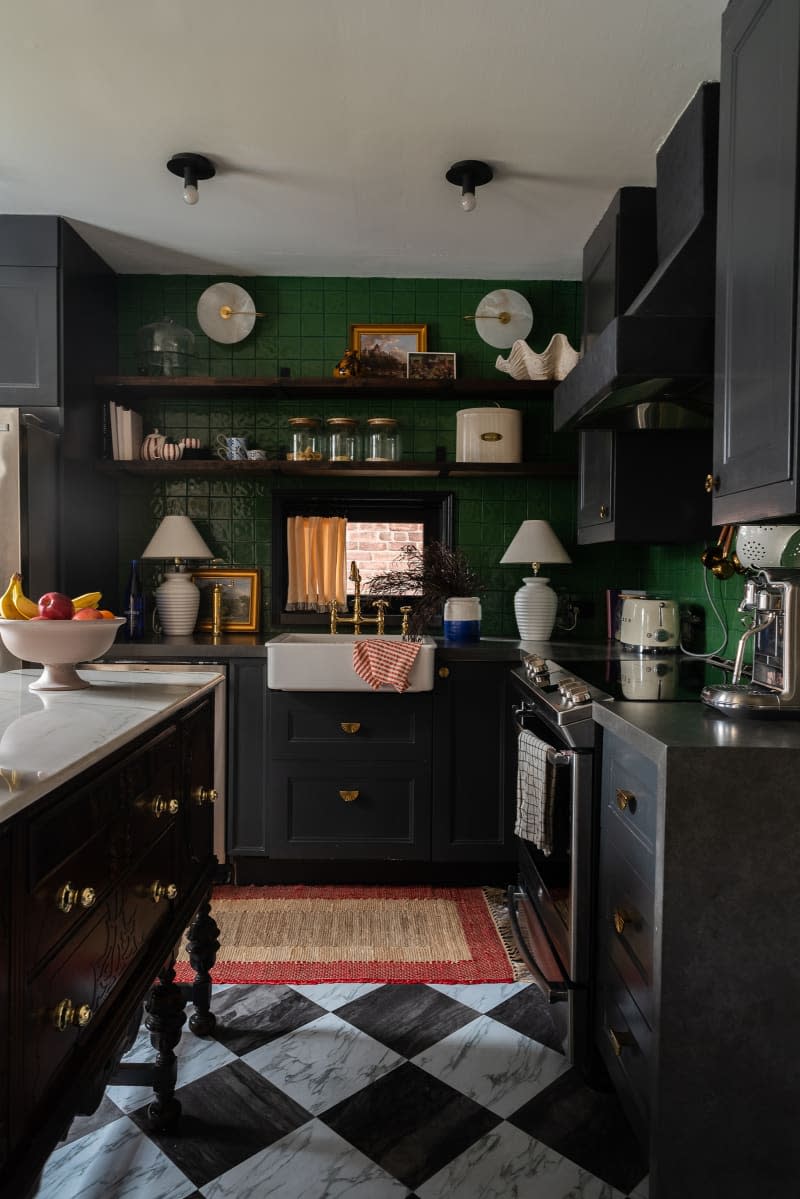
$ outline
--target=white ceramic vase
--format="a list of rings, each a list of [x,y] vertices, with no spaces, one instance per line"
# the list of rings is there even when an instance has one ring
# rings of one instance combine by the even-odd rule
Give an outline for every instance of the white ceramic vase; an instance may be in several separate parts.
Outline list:
[[[162,582],[155,592],[155,598],[159,621],[163,632],[168,635],[188,635],[192,633],[196,624],[200,600],[200,592],[188,573],[181,571],[170,571],[165,574]]]
[[[549,640],[554,626],[557,606],[557,596],[549,585],[549,579],[542,576],[532,576],[523,579],[523,585],[514,595],[514,606],[520,639],[525,640]]]

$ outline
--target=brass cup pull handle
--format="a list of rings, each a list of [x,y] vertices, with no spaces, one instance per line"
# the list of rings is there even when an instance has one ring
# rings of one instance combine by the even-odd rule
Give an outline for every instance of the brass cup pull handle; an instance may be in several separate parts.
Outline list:
[[[635,1045],[634,1037],[627,1031],[613,1029],[608,1027],[607,1032],[614,1054],[619,1058],[622,1054],[623,1050],[627,1047],[631,1047]]]
[[[360,793],[359,790],[339,790],[339,796],[344,802],[349,803],[353,802],[358,798]]]
[[[149,891],[150,897],[154,903],[160,903],[162,899],[173,900],[178,897],[178,889],[173,883],[167,884],[163,883],[159,880],[155,880],[152,884]]]
[[[62,1032],[74,1027],[83,1028],[89,1023],[93,1015],[92,1007],[85,1004],[75,1007],[69,997],[61,1000],[51,1012],[50,1017],[52,1024],[57,1030]]]
[[[636,809],[636,798],[635,794],[619,787],[616,791],[616,801],[618,808],[622,811],[628,810],[633,814]]]
[[[354,734],[358,733],[361,727],[361,722],[341,722],[340,727],[345,734]]]
[[[150,809],[152,813],[156,818],[160,818],[164,814],[168,814],[172,816],[177,815],[180,806],[179,801],[175,798],[168,798],[161,795],[156,795],[150,803]]]
[[[200,786],[193,788],[192,797],[195,803],[201,806],[207,803],[214,803],[218,798],[218,793],[216,789]]]
[[[77,888],[67,881],[56,896],[56,904],[59,910],[65,914],[69,913],[76,904],[84,908],[91,908],[95,903],[97,898],[95,889],[91,887]]]

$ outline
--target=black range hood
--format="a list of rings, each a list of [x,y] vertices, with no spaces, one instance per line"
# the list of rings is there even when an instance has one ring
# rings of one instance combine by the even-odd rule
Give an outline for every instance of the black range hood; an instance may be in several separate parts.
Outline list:
[[[710,428],[712,416],[714,356],[714,290],[719,84],[702,84],[657,154],[657,185],[650,223],[647,219],[650,188],[622,188],[584,249],[584,316],[583,357],[554,392],[554,427],[558,430],[574,428]],[[640,287],[643,264],[649,267],[656,256],[658,264],[631,301],[631,279]],[[596,328],[600,313],[604,327]]]

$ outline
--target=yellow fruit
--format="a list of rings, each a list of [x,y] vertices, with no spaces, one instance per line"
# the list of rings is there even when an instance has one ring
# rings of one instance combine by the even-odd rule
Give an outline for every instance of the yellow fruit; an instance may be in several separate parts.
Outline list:
[[[0,598],[0,615],[6,619],[24,619],[16,608],[12,598],[15,585],[19,583],[20,579],[19,573],[15,572],[11,577],[7,588]]]
[[[23,593],[22,588],[21,576],[17,575],[12,584],[12,599],[14,606],[19,614],[24,619],[28,619],[39,615],[38,605],[31,600]]]
[[[79,611],[86,608],[97,608],[102,597],[102,593],[98,591],[86,593],[72,599],[73,605],[75,611]]]

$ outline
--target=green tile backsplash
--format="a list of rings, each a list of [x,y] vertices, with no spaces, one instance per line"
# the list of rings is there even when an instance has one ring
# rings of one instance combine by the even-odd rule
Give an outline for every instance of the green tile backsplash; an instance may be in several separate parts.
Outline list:
[[[464,316],[473,313],[481,297],[497,287],[510,287],[526,296],[534,311],[534,325],[527,342],[536,350],[544,349],[554,332],[565,332],[575,348],[580,342],[581,284],[569,281],[276,277],[225,278],[243,286],[254,298],[257,310],[265,313],[247,339],[231,348],[204,338],[195,319],[198,298],[217,276],[119,276],[120,374],[137,374],[136,330],[167,315],[196,333],[196,356],[191,373],[216,377],[277,376],[283,369],[293,377],[328,377],[347,346],[351,322],[426,322],[429,350],[455,351],[459,377],[506,379],[494,366],[498,351],[484,343]],[[549,519],[573,559],[572,565],[549,568],[552,584],[564,598],[581,601],[583,614],[572,637],[583,640],[605,636],[605,588],[640,587],[699,605],[707,614],[709,649],[721,642],[703,590],[702,546],[576,546],[577,495],[575,478],[346,480],[348,490],[446,490],[455,493],[456,539],[486,580],[482,628],[484,635],[516,635],[512,596],[526,570],[498,562],[523,518]],[[392,415],[401,421],[404,457],[432,461],[439,446],[448,458],[454,457],[456,413],[465,401],[353,399],[351,403],[322,392],[319,400],[221,397],[150,402],[145,409],[145,431],[155,427],[175,438],[190,434],[211,445],[217,433],[247,435],[251,444],[275,457],[286,447],[287,416]],[[125,583],[127,559],[137,556],[166,512],[188,513],[217,555],[232,564],[262,568],[264,585],[263,628],[268,626],[271,552],[271,488],[309,485],[304,479],[215,480],[200,475],[157,483],[123,475],[120,484],[120,588]],[[524,460],[576,462],[577,450],[575,435],[552,432],[552,400],[546,396],[513,401],[523,412]],[[711,580],[736,634],[735,608],[742,591],[736,578],[727,583]],[[343,487],[340,479],[315,480],[315,490]]]

